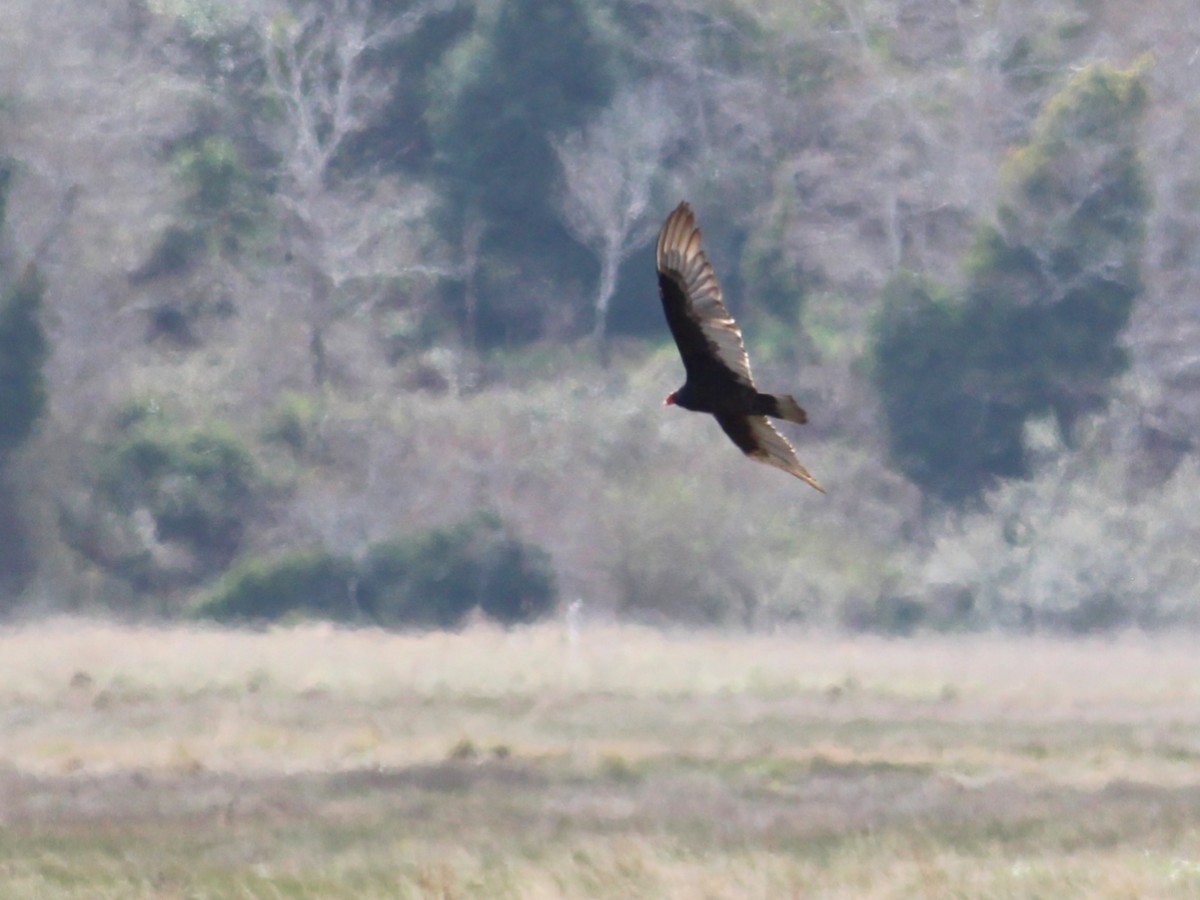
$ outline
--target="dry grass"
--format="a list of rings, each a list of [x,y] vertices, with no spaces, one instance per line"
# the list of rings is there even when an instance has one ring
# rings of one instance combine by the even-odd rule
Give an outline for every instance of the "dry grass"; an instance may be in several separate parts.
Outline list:
[[[0,632],[0,869],[7,897],[468,897],[856,897],[1195,897],[1200,886],[1200,667],[1193,640],[1018,641],[984,637],[898,641],[791,634],[761,636],[667,633],[626,627],[588,626],[575,642],[553,625],[511,632],[476,627],[464,634],[399,635],[308,626],[264,632],[132,628],[66,621]]]

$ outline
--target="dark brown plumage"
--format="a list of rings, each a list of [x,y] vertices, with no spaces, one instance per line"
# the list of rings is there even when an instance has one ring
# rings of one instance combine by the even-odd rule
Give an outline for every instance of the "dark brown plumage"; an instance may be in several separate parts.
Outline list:
[[[681,355],[686,373],[685,384],[667,397],[664,404],[712,414],[732,441],[752,459],[781,468],[822,492],[823,488],[798,461],[793,446],[768,422],[767,415],[803,424],[808,416],[791,395],[761,393],[756,389],[739,329],[723,303],[720,287],[701,246],[701,234],[689,205],[684,201],[670,214],[659,233],[656,258],[660,292],[667,321]]]

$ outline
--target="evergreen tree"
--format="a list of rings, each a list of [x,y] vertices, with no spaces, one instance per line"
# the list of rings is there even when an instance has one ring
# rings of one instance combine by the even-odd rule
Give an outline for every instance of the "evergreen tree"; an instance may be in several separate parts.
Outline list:
[[[612,98],[611,50],[596,36],[586,4],[575,0],[512,0],[502,4],[494,22],[483,24],[482,42],[467,44],[475,51],[446,102],[448,110],[436,129],[437,155],[449,207],[445,227],[457,235],[470,217],[481,217],[485,225],[478,278],[479,334],[492,342],[538,336],[542,314],[528,299],[531,284],[553,292],[562,281],[596,267],[585,250],[572,240],[558,218],[553,201],[559,166],[552,138],[579,126]]]
[[[37,419],[44,409],[46,392],[42,368],[47,351],[46,340],[39,318],[44,286],[36,265],[30,263],[15,282],[5,286],[5,271],[0,266],[0,467],[6,456],[29,436]],[[12,167],[10,160],[0,159],[0,230],[4,227],[7,195],[11,181]]]
[[[8,192],[10,187],[13,173],[13,164],[11,159],[0,157],[0,228],[2,228],[6,218]]]
[[[1000,172],[1005,194],[997,211],[998,226],[983,228],[967,261],[968,305],[995,342],[983,348],[982,365],[1004,392],[1020,396],[1033,413],[1054,412],[1070,439],[1070,426],[1080,414],[1103,407],[1111,378],[1125,370],[1127,361],[1117,342],[1141,290],[1140,266],[1149,195],[1137,146],[1147,96],[1139,68],[1125,71],[1094,64],[1077,73],[1060,93],[1050,99],[1036,122],[1031,142],[1011,156]]]
[[[5,464],[11,452],[28,438],[45,407],[46,395],[43,366],[47,351],[46,339],[39,320],[40,310],[44,287],[36,266],[29,264],[16,282],[5,287],[5,272],[0,267],[0,586],[16,592],[34,567],[26,529],[17,509],[14,495],[6,478]],[[7,194],[11,182],[12,166],[8,160],[0,159],[0,229],[3,228]]]
[[[1018,406],[969,388],[963,379],[973,368],[979,337],[965,307],[929,280],[903,272],[890,280],[884,290],[882,314],[876,323],[874,378],[881,400],[893,464],[922,487],[945,500],[958,501],[982,489],[992,477],[1018,475],[1024,472],[1021,439],[1024,413]]]
[[[613,92],[607,48],[594,36],[585,5],[575,0],[513,0],[503,4],[491,31],[488,48],[481,52],[471,75],[454,100],[441,137],[441,153],[445,173],[456,196],[476,206],[494,225],[507,226],[531,217],[553,222],[556,218],[550,202],[558,162],[550,138],[556,133],[582,125],[593,111],[607,104]]]
[[[44,289],[42,280],[35,267],[30,266],[22,278],[11,288],[0,303],[0,464],[8,453],[24,441],[30,434],[45,405],[46,391],[42,367],[47,352],[46,340],[38,318]]]
[[[965,294],[957,303],[926,282],[903,273],[887,285],[874,337],[874,377],[883,405],[893,460],[902,471],[932,494],[958,503],[985,488],[994,478],[1026,475],[1022,435],[1028,418],[1053,413],[1068,441],[1076,418],[1105,404],[1110,380],[1128,365],[1118,342],[1140,289],[1140,261],[1148,197],[1137,147],[1138,128],[1145,105],[1145,90],[1139,70],[1122,71],[1095,64],[1079,72],[1049,101],[1035,123],[1031,142],[1013,153],[1001,169],[1003,192],[995,223],[981,226],[965,263]]]

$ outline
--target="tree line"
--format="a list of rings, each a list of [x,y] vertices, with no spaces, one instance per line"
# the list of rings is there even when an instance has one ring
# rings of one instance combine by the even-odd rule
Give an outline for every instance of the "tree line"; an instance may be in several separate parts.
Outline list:
[[[1165,67],[1132,51],[1082,65],[1118,12],[1002,3],[984,15],[949,20],[924,5],[670,2],[650,10],[636,3],[303,0],[240,4],[179,1],[129,4],[109,24],[137,46],[136,63],[187,83],[185,111],[152,149],[169,190],[136,234],[136,250],[121,277],[154,365],[198,366],[206,353],[248,365],[271,333],[271,353],[293,361],[268,400],[229,400],[262,422],[256,435],[139,390],[117,394],[86,426],[56,423],[77,456],[76,490],[52,503],[53,531],[73,555],[151,611],[170,613],[199,590],[208,609],[248,610],[251,601],[213,600],[208,592],[261,589],[266,609],[288,606],[276,596],[304,566],[329,574],[330,608],[372,609],[360,590],[373,549],[395,540],[471,570],[477,539],[516,549],[515,580],[531,572],[532,609],[550,608],[549,558],[505,521],[557,538],[520,500],[494,501],[485,487],[450,520],[406,531],[397,510],[389,536],[370,524],[349,555],[292,520],[298,496],[346,473],[330,423],[359,398],[388,386],[457,398],[523,379],[550,347],[564,346],[602,381],[620,361],[650,355],[667,340],[647,277],[660,213],[686,194],[697,207],[730,304],[753,335],[762,366],[828,381],[826,438],[869,446],[922,500],[905,531],[927,536],[937,515],[985,511],[1008,482],[1039,475],[1030,434],[1050,422],[1064,448],[1082,448],[1135,362],[1129,340],[1164,264],[1154,213],[1150,126]],[[0,471],[31,436],[53,384],[42,371],[53,342],[44,275],[8,243],[0,315]],[[8,581],[14,594],[39,571],[39,542],[18,498],[4,505]],[[1186,423],[1165,437],[1177,451],[1158,479],[1163,484],[1192,446]],[[17,158],[0,168],[0,212],[14,180],[28,176]],[[623,591],[652,607],[644,579]],[[754,588],[736,588],[736,605],[755,607]],[[903,577],[870,589],[903,594]],[[260,571],[267,556],[281,561],[278,576]],[[418,553],[396,551],[415,572]]]

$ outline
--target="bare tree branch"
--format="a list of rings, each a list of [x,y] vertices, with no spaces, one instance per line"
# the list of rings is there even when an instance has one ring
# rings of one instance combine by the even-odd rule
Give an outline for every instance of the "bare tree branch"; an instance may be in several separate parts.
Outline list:
[[[593,334],[598,341],[604,338],[609,303],[614,293],[621,262],[653,235],[657,222],[647,219],[652,192],[660,178],[661,164],[679,130],[678,120],[665,100],[660,84],[620,92],[609,107],[588,126],[554,142],[564,176],[559,205],[564,223],[575,238],[594,252],[601,264],[601,274],[594,303],[595,315]]]
[[[283,180],[279,202],[292,214],[301,246],[295,254],[305,268],[311,288],[309,311],[315,369],[320,381],[322,334],[333,314],[331,303],[338,284],[347,278],[383,274],[377,266],[391,267],[385,274],[400,274],[405,265],[392,272],[394,255],[383,251],[403,214],[393,205],[373,216],[358,208],[354,216],[346,217],[328,181],[332,164],[351,137],[371,125],[396,91],[398,74],[370,66],[371,54],[416,31],[430,16],[452,9],[460,0],[421,0],[407,4],[374,4],[366,0],[300,0],[281,9],[274,6],[258,12],[251,21],[259,39],[268,88],[281,105],[282,119],[274,140],[282,158]],[[331,227],[342,218],[340,231]]]

